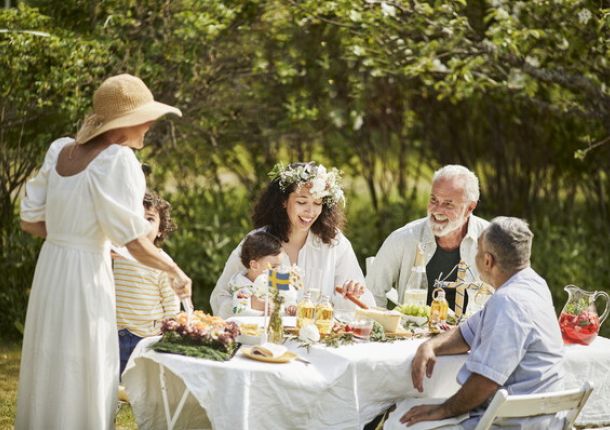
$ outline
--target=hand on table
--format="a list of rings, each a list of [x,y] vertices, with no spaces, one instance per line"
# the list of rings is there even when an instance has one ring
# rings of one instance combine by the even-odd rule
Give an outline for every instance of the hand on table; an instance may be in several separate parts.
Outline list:
[[[433,404],[424,404],[415,406],[408,411],[401,417],[400,422],[409,426],[421,421],[435,421],[444,419],[448,417],[448,415],[443,405]]]
[[[424,373],[429,379],[432,375],[437,358],[435,353],[430,343],[429,342],[425,342],[419,346],[411,365],[411,374],[413,385],[419,392],[423,392]]]

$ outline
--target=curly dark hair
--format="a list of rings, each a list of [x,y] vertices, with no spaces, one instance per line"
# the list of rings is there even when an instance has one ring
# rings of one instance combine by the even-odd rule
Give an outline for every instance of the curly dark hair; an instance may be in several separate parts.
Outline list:
[[[282,243],[277,237],[265,231],[260,230],[249,234],[244,241],[242,245],[240,257],[242,263],[246,268],[250,268],[250,261],[259,259],[268,256],[278,256],[282,251]]]
[[[279,177],[272,180],[263,191],[256,202],[252,215],[252,220],[255,228],[267,227],[267,231],[277,237],[284,242],[288,242],[291,225],[285,206],[289,196],[293,192],[297,189],[298,183],[294,183],[284,190],[280,189]],[[330,244],[336,236],[339,230],[342,230],[345,224],[345,216],[342,209],[338,203],[330,206],[325,203],[322,206],[322,212],[311,227],[311,231],[315,234],[326,244]],[[307,163],[292,163],[289,167],[294,168]]]
[[[158,234],[154,241],[155,246],[161,247],[164,241],[169,235],[171,232],[175,231],[177,227],[171,216],[171,207],[170,203],[160,197],[155,192],[147,191],[144,196],[143,203],[144,207],[148,210],[153,209],[157,211],[160,219],[159,230]]]

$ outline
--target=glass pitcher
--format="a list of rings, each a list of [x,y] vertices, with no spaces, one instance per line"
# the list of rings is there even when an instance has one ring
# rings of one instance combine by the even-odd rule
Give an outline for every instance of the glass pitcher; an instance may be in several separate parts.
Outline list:
[[[468,297],[468,302],[466,312],[463,318],[468,318],[474,314],[482,309],[494,293],[495,290],[489,285],[482,282],[469,284],[466,290]]]
[[[610,297],[606,292],[600,291],[591,292],[583,290],[576,286],[572,285],[568,285],[564,289],[568,294],[568,299],[559,317],[559,323],[563,339],[566,344],[579,344],[588,345],[595,339],[599,331],[601,325],[607,317],[610,310],[608,304]],[[595,303],[600,296],[606,300],[604,311],[601,316],[597,313],[597,309]]]

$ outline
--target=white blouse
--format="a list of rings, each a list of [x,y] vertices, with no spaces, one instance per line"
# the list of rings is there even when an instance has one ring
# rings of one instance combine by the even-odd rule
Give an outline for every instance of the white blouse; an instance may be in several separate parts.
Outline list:
[[[335,293],[334,287],[350,280],[364,284],[364,277],[350,242],[340,231],[331,244],[325,244],[318,236],[310,232],[304,245],[299,252],[296,265],[303,270],[305,290],[314,289],[319,289],[321,294],[330,296],[336,310],[351,310],[357,308],[354,304],[340,295]],[[230,255],[223,271],[211,295],[210,302],[214,314],[226,318],[232,315],[232,296],[229,284],[232,277],[245,269],[240,259],[242,241]],[[373,308],[375,302],[372,294],[367,290],[359,299]],[[282,264],[287,266],[291,265],[288,255],[284,254]]]

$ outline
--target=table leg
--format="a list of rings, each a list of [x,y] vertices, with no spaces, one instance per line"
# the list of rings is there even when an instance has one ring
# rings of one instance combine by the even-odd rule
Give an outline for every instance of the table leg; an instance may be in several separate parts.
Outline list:
[[[160,384],[162,396],[165,415],[168,430],[173,430],[174,427],[183,408],[189,393],[188,388],[185,387],[184,391],[180,400],[172,416],[169,403],[166,384],[165,375],[165,367],[159,363],[160,373]]]

